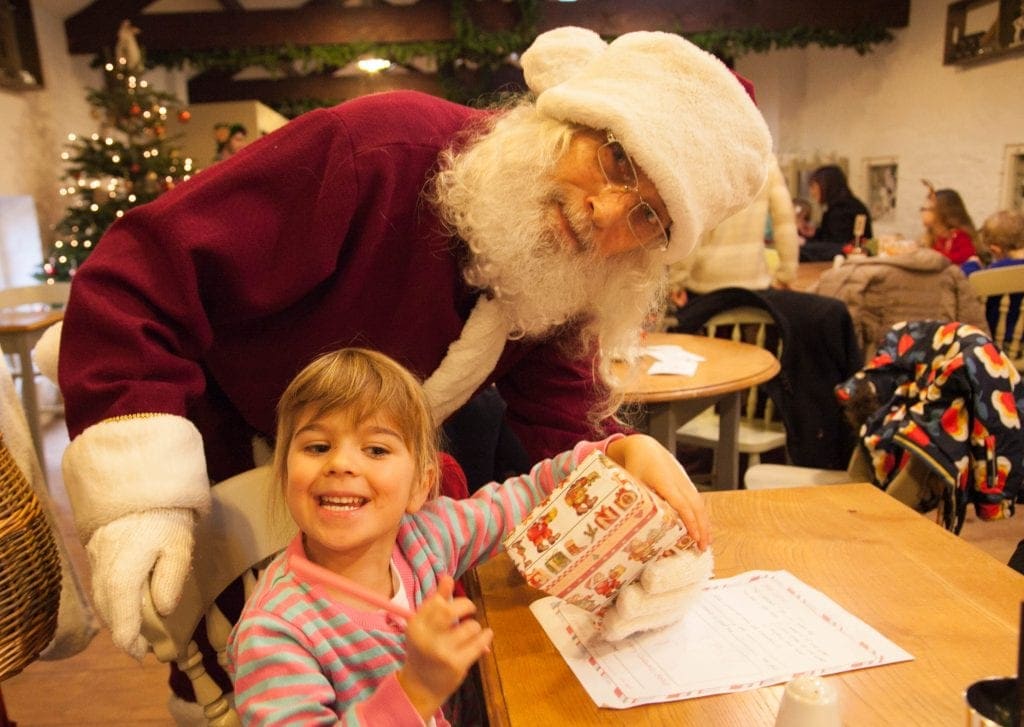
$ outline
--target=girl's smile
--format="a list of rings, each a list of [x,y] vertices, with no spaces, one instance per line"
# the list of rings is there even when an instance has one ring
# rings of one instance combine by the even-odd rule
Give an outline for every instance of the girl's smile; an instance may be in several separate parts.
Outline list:
[[[349,411],[323,413],[303,412],[288,450],[286,499],[290,512],[305,535],[306,552],[311,560],[344,575],[352,568],[388,562],[402,516],[419,508],[428,495],[429,483],[416,476],[416,462],[397,426],[386,417],[374,414],[359,419]]]

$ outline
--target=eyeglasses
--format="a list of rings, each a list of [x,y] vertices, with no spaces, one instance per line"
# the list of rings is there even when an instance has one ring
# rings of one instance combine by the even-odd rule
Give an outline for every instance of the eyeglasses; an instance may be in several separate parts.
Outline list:
[[[630,157],[611,132],[607,132],[607,141],[598,148],[597,157],[599,166],[607,182],[624,190],[635,194],[640,202],[631,208],[627,216],[627,224],[632,234],[646,249],[664,251],[669,246],[669,234],[653,207],[642,199],[639,191],[637,171]]]

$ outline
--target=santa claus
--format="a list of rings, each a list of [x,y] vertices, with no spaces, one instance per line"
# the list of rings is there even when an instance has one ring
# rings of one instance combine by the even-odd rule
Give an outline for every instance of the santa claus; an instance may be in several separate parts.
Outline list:
[[[602,434],[616,405],[609,355],[635,345],[643,322],[662,300],[666,266],[686,255],[702,232],[750,202],[766,177],[772,144],[765,123],[743,86],[720,61],[673,34],[635,31],[608,44],[592,31],[564,27],[540,35],[521,60],[530,95],[511,106],[483,112],[410,91],[372,95],[300,117],[115,223],[75,277],[60,343],[60,378],[71,440],[62,465],[75,517],[91,559],[96,606],[119,646],[138,655],[147,647],[139,633],[141,592],[149,586],[158,610],[169,611],[177,600],[191,558],[193,521],[209,507],[211,483],[253,466],[252,438],[273,436],[275,403],[291,377],[319,353],[351,344],[384,351],[422,377],[439,422],[493,383],[507,404],[507,419],[534,460]]]

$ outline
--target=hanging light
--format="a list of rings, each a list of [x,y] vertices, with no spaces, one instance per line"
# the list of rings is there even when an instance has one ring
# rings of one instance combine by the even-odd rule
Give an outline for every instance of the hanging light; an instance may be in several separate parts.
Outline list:
[[[387,69],[391,66],[391,62],[389,60],[380,58],[370,58],[366,59],[362,59],[357,62],[357,67],[361,70],[368,73],[376,73]]]

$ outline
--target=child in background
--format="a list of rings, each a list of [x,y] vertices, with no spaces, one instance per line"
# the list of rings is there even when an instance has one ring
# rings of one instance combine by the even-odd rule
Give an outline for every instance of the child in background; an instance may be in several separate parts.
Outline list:
[[[935,189],[925,180],[928,191],[924,205],[920,208],[921,220],[924,227],[923,245],[944,254],[953,264],[962,266],[974,257],[983,265],[989,260],[989,254],[977,239],[977,235],[971,218],[960,196],[954,189]]]
[[[419,381],[398,364],[380,353],[359,349],[344,349],[320,357],[298,374],[280,399],[274,467],[287,507],[300,529],[294,541],[266,570],[231,635],[229,650],[236,707],[244,724],[361,724],[385,719],[388,724],[449,724],[442,708],[491,641],[491,634],[471,618],[476,608],[467,598],[453,598],[453,580],[500,551],[503,538],[588,454],[597,448],[662,495],[679,513],[689,533],[703,550],[709,544],[708,520],[699,494],[671,454],[647,435],[615,436],[598,443],[581,442],[573,450],[536,464],[529,474],[485,486],[464,501],[432,496],[438,477],[436,430]],[[415,613],[408,623],[351,595],[300,579],[288,565],[290,555],[302,556]]]
[[[991,263],[986,267],[995,268],[1016,265],[1024,265],[1024,216],[1020,212],[1003,210],[995,213],[987,218],[978,234],[978,240],[991,256]],[[991,297],[986,302],[986,319],[994,336],[999,314],[1000,297]],[[1010,296],[1010,309],[1007,319],[1006,329],[1008,334],[1013,331],[1017,318],[1016,310],[1018,309],[1021,293]],[[985,268],[979,260],[970,260],[961,267],[966,275]],[[1024,267],[1020,273],[1024,277]]]

